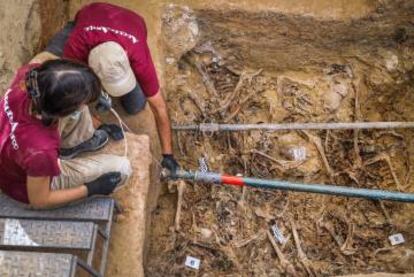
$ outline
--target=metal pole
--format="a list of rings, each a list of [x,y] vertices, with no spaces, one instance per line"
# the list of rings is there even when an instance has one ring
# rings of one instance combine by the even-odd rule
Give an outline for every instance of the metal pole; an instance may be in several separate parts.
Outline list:
[[[374,200],[384,200],[414,203],[414,194],[410,193],[404,193],[392,191],[388,191],[373,189],[356,188],[330,185],[312,184],[304,184],[300,183],[283,181],[262,179],[242,177],[223,175],[219,173],[209,172],[202,172],[198,171],[194,172],[182,170],[178,170],[174,176],[169,176],[175,179],[184,179],[208,183],[225,184],[241,186],[247,186],[259,188],[286,190],[292,191],[316,193],[340,196],[364,198]]]
[[[172,130],[195,130],[205,132],[232,131],[266,130],[270,131],[289,130],[329,130],[360,129],[381,129],[404,128],[414,128],[414,122],[349,122],[345,123],[299,123],[261,124],[229,124],[207,123],[188,125],[174,125]]]

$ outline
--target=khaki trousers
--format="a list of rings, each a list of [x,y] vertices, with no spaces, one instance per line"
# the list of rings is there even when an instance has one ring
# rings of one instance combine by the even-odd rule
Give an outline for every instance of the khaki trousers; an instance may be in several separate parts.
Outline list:
[[[92,152],[70,160],[59,160],[61,172],[60,176],[54,177],[51,183],[51,189],[56,190],[76,187],[95,180],[106,173],[113,172],[120,172],[124,183],[132,173],[130,163],[127,157],[109,154],[102,154],[100,150],[100,154]],[[93,124],[91,115],[87,106],[85,105],[78,111],[60,120],[59,125],[59,131],[61,135],[61,148],[70,148],[78,145],[92,138],[95,131]]]

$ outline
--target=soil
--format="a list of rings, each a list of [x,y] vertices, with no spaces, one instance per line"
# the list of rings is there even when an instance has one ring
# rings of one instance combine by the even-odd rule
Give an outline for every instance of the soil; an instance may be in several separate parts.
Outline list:
[[[0,95],[3,95],[17,68],[23,64],[28,62],[32,57],[36,53],[44,46],[46,41],[58,30],[67,19],[67,10],[68,6],[66,1],[57,2],[52,0],[19,0],[12,3],[9,1],[0,1],[0,25],[2,29],[0,37]]]
[[[247,12],[243,10],[201,9],[191,10],[177,6],[168,6],[163,15],[163,34],[165,54],[165,80],[169,106],[173,120],[177,125],[209,122],[230,123],[386,121],[411,121],[414,115],[411,99],[414,92],[413,58],[414,52],[413,28],[414,1],[394,1],[386,3],[358,19],[347,20],[319,18],[275,12]],[[246,188],[237,188],[187,182],[180,208],[180,223],[174,222],[172,210],[176,196],[162,199],[153,219],[152,245],[147,270],[149,276],[187,275],[192,276],[277,276],[282,275],[323,276],[378,272],[414,272],[414,212],[408,204]],[[412,161],[412,131],[408,130],[291,132],[255,132],[206,134],[195,132],[176,132],[176,152],[184,169],[197,169],[198,158],[204,158],[212,171],[264,178],[413,192]],[[275,245],[281,250],[277,256],[268,234],[270,227],[276,224],[287,239],[285,243]],[[391,246],[387,236],[402,233],[407,242],[398,246]],[[184,266],[187,255],[202,260],[198,271]],[[182,32],[185,24],[192,32]]]
[[[413,1],[355,1],[351,3],[326,1],[300,2],[296,6],[287,1],[255,1],[254,8],[249,1],[227,1],[210,3],[191,1],[194,12],[180,6],[166,6],[164,1],[110,1],[138,11],[146,20],[149,31],[149,41],[169,104],[170,113],[175,123],[227,122],[233,123],[358,121],[412,120],[413,112],[409,104],[412,94],[412,71],[413,51],[412,30]],[[183,194],[180,223],[174,225],[178,198],[175,193],[162,195],[154,212],[149,237],[150,246],[146,266],[147,276],[189,275],[220,276],[335,275],[386,271],[391,272],[413,272],[413,213],[408,204],[380,203],[365,200],[254,189],[240,189],[188,183]],[[399,130],[395,132],[375,131],[351,132],[291,132],[273,133],[259,132],[223,134],[177,133],[176,154],[184,168],[197,169],[197,159],[204,156],[212,170],[258,177],[396,190],[413,191],[411,174],[412,132]],[[284,260],[275,254],[266,232],[275,223],[289,240],[280,247]],[[201,259],[200,271],[185,268],[184,261],[187,254]],[[406,240],[405,245],[390,247],[388,235],[402,233]],[[71,1],[70,8],[72,16],[81,5],[92,1]],[[293,237],[297,229],[297,243]],[[177,4],[189,4],[186,0]]]

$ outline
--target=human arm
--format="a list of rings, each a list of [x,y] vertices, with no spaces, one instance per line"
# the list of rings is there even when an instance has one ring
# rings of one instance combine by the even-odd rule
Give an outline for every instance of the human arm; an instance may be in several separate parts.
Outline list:
[[[179,167],[178,163],[175,160],[172,153],[172,135],[171,126],[166,103],[161,93],[157,75],[147,43],[146,42],[139,45],[143,48],[138,48],[135,52],[136,55],[130,59],[131,66],[134,72],[138,82],[144,93],[154,115],[161,144],[163,156],[162,166],[170,170],[174,174]]]
[[[28,195],[29,204],[36,208],[49,208],[61,205],[86,197],[87,191],[83,188],[79,188],[67,190],[53,191],[50,188],[52,176],[57,176],[61,174],[58,156],[58,151],[54,148],[52,149],[40,147],[38,145],[34,145],[21,155],[22,160],[17,160],[17,162],[21,164],[27,175],[26,179],[27,197]],[[53,142],[49,142],[49,146]]]
[[[59,57],[49,52],[45,51],[39,53],[30,60],[29,64],[31,64],[36,63],[41,64],[49,60],[52,60],[59,59]]]
[[[27,176],[27,191],[30,205],[36,208],[44,209],[45,208],[50,208],[66,204],[83,198],[87,197],[88,193],[87,187],[84,185],[77,187],[68,189],[52,191],[50,188],[51,177],[33,177]]]
[[[172,154],[172,136],[170,120],[168,115],[167,106],[165,101],[160,91],[156,94],[148,98],[147,99],[150,105],[152,111],[154,115],[160,140],[161,141],[162,151],[163,154]]]
[[[118,172],[110,172],[101,176],[95,180],[73,188],[64,189],[52,191],[50,188],[50,177],[27,177],[27,191],[30,205],[40,209],[51,208],[63,205],[87,197],[94,195],[108,195],[112,193],[116,187],[121,181],[121,174]]]
[[[153,112],[155,118],[159,136],[161,141],[163,158],[161,164],[163,168],[167,168],[173,175],[179,169],[179,165],[174,158],[172,151],[172,135],[171,126],[169,118],[165,101],[161,93],[157,93],[157,94],[147,99]]]

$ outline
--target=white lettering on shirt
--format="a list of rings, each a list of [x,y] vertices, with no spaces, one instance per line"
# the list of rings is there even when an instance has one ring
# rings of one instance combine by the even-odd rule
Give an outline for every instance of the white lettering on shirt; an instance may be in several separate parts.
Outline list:
[[[133,44],[135,44],[139,41],[135,36],[123,31],[117,30],[109,27],[101,26],[96,26],[90,25],[92,26],[84,27],[84,30],[88,32],[95,31],[99,31],[105,33],[111,32],[118,35],[125,37],[132,41]]]
[[[11,131],[9,135],[9,136],[11,140],[12,146],[14,150],[18,150],[19,148],[15,134],[15,132],[18,126],[18,122],[14,122],[14,116],[13,112],[10,108],[9,103],[9,95],[11,91],[11,89],[9,89],[8,91],[7,89],[4,99],[4,111],[7,116],[8,119],[11,126]]]

